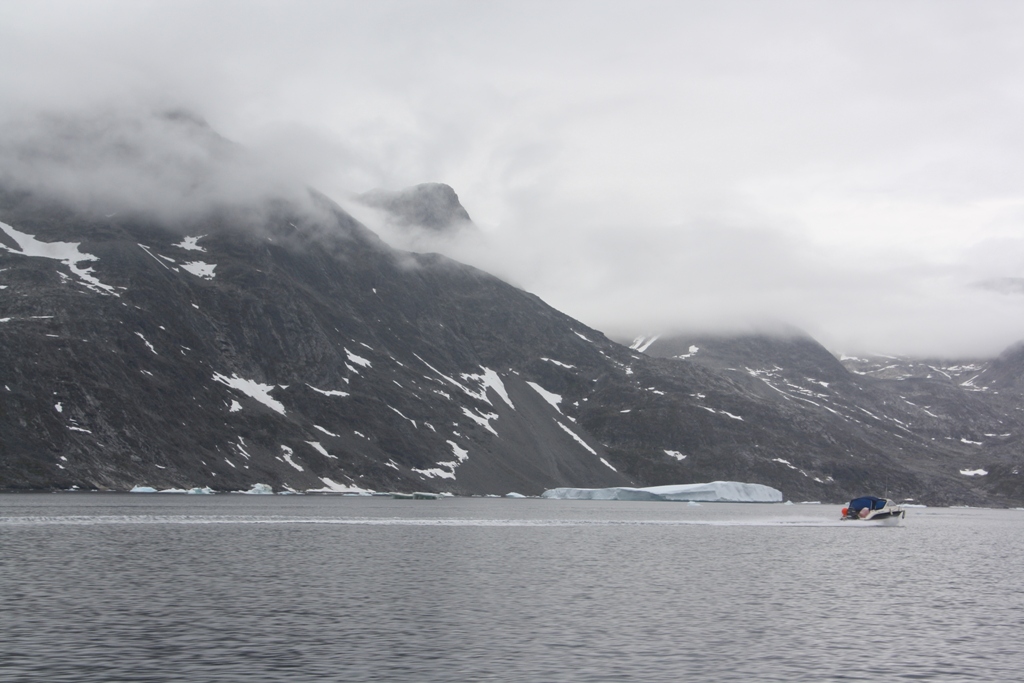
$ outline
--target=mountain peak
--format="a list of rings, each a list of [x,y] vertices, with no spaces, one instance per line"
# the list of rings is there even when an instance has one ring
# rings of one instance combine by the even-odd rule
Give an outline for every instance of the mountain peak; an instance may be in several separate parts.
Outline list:
[[[395,221],[405,226],[418,226],[436,232],[446,232],[465,223],[471,223],[471,218],[460,202],[458,196],[452,187],[443,183],[424,183],[396,191],[376,189],[359,196],[358,200],[363,204],[387,211]]]

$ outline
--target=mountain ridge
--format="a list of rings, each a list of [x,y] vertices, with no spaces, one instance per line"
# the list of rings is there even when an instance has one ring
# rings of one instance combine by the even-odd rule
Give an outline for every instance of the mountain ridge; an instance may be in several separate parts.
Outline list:
[[[553,487],[645,486],[731,480],[769,485],[795,500],[837,500],[888,488],[893,496],[934,504],[1022,504],[1020,477],[1022,420],[1018,356],[1012,351],[990,376],[1005,389],[911,376],[894,379],[857,374],[805,335],[667,338],[631,350],[500,279],[442,256],[396,250],[322,194],[235,192],[225,202],[200,191],[195,206],[167,212],[165,199],[149,214],[141,203],[83,202],[18,186],[0,191],[0,490],[175,488],[247,489],[258,482],[296,491],[424,490],[462,494],[538,493]],[[187,182],[170,193],[177,200],[187,197]]]

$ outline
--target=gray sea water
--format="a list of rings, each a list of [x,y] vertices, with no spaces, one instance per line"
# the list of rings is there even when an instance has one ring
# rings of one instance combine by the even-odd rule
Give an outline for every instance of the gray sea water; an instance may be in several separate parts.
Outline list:
[[[1024,510],[910,509],[902,527],[874,527],[838,520],[840,506],[468,499],[421,501],[325,496],[78,494],[0,495],[0,681],[112,681],[1019,681],[1024,664]]]

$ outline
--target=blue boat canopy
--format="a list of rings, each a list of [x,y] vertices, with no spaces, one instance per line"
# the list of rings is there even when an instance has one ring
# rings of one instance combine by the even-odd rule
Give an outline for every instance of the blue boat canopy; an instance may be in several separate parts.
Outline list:
[[[882,509],[886,503],[886,499],[870,496],[864,496],[852,500],[848,506],[850,510],[857,512],[865,508],[876,510]]]

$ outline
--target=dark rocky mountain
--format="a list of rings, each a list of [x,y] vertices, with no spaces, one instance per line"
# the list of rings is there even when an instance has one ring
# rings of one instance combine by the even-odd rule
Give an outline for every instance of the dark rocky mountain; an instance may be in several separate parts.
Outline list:
[[[440,183],[427,183],[396,191],[390,191],[378,189],[361,195],[357,198],[361,203],[387,211],[397,224],[404,227],[420,227],[435,232],[445,232],[461,228],[471,223],[470,216],[461,203],[453,188],[448,185]]]
[[[0,485],[6,488],[129,488],[133,485],[243,489],[258,481],[295,488],[425,489],[495,493],[518,489],[535,494],[554,482],[606,486],[632,481],[601,461],[602,446],[573,420],[573,407],[554,404],[528,381],[572,397],[597,384],[613,357],[629,353],[531,296],[479,271],[436,256],[396,252],[321,197],[315,207],[267,206],[262,225],[243,224],[230,215],[216,215],[177,231],[136,218],[86,216],[10,194],[3,203],[2,302],[0,333],[4,372]],[[575,369],[567,375],[545,358],[558,359]]]
[[[633,347],[653,356],[708,368],[731,377],[745,391],[772,405],[776,416],[764,418],[804,425],[805,439],[791,444],[791,456],[782,456],[786,463],[810,474],[817,467],[834,478],[837,472],[867,466],[863,472],[865,490],[887,488],[892,495],[923,500],[966,500],[948,495],[957,489],[969,489],[982,500],[1021,499],[1024,487],[1020,474],[1024,453],[1024,392],[1020,390],[1024,369],[1024,354],[1018,345],[994,361],[954,361],[843,357],[842,362],[808,336],[790,333],[783,335],[739,335],[725,337],[690,335],[635,340]]]
[[[930,504],[1021,505],[1021,362],[1016,350],[985,367],[993,387],[911,374],[893,380],[869,368],[852,372],[818,344],[801,334],[662,339],[628,348],[484,272],[436,255],[396,251],[322,195],[262,201],[236,191],[233,204],[208,201],[186,212],[171,209],[195,195],[189,183],[152,215],[139,210],[139,187],[154,192],[159,182],[133,184],[133,202],[104,210],[103,199],[77,204],[71,192],[55,198],[24,188],[0,191],[0,489],[129,489],[134,486],[243,490],[262,482],[280,490],[428,490],[467,494],[537,493],[555,486],[651,485],[736,480],[775,486],[789,499],[839,502],[854,495],[884,492]],[[209,173],[227,190],[249,186]]]

